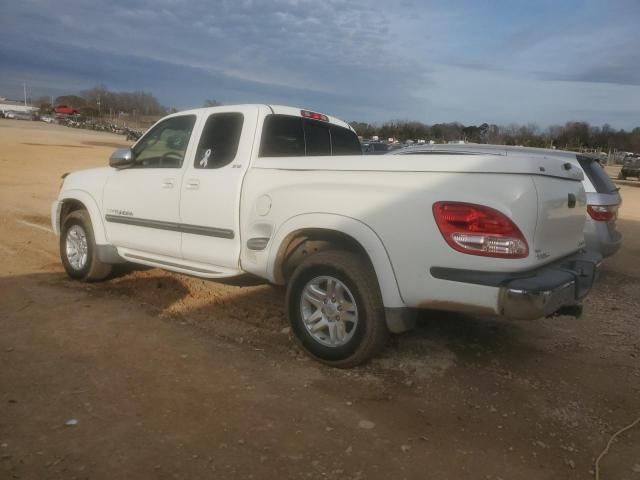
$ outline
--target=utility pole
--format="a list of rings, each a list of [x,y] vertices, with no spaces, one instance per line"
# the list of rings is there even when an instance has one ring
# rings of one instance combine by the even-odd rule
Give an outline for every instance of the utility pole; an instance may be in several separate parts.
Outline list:
[[[26,86],[26,81],[23,82],[24,96],[24,103],[25,107],[27,105],[27,101]]]

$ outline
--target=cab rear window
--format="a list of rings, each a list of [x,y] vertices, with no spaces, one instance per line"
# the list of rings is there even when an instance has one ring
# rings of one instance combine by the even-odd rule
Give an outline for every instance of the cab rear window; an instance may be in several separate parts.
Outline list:
[[[585,173],[593,185],[597,193],[611,193],[617,191],[617,188],[598,161],[592,158],[578,156],[579,163]]]
[[[348,155],[358,155],[362,153],[357,135],[351,130],[328,123],[295,116],[273,114],[266,117],[263,129],[260,151],[260,157],[278,157]]]

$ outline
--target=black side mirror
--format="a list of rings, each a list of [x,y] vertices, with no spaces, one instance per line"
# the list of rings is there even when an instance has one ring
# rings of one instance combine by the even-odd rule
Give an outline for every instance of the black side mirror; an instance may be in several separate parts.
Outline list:
[[[109,166],[120,169],[132,166],[136,162],[132,151],[130,148],[122,148],[114,151],[109,160]]]

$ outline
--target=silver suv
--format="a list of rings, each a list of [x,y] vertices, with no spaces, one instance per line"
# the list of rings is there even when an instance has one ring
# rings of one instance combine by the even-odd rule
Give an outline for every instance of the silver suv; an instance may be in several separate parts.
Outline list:
[[[517,152],[546,157],[555,157],[582,169],[584,173],[583,185],[587,195],[587,220],[585,224],[584,233],[587,250],[598,252],[604,257],[611,256],[620,248],[622,241],[622,235],[616,230],[616,222],[621,201],[621,197],[616,186],[609,178],[596,157],[579,153],[536,148],[478,144],[432,144],[411,146],[387,153],[391,155],[441,153],[507,155]]]

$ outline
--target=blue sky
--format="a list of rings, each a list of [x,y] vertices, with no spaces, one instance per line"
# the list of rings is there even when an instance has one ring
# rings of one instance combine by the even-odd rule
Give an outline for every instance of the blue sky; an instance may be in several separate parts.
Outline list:
[[[102,84],[113,90],[144,90],[154,93],[164,105],[181,109],[200,106],[209,97],[226,103],[274,103],[302,106],[352,120],[379,122],[391,119],[412,119],[429,123],[444,122],[552,125],[576,119],[623,128],[640,127],[640,0],[496,0],[400,1],[360,0],[117,0],[102,2],[74,0],[0,0],[0,96],[22,97],[22,81],[27,80],[31,96],[67,94]]]

